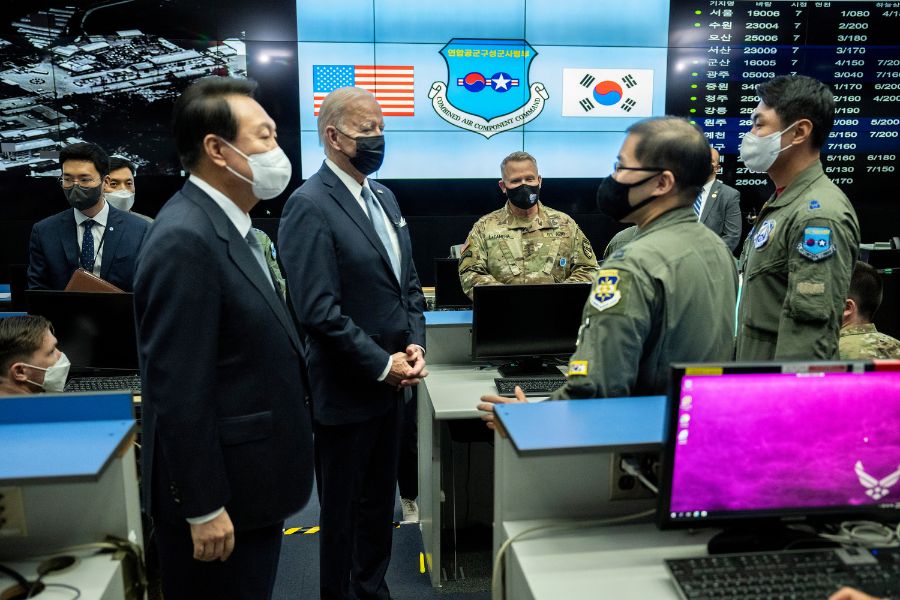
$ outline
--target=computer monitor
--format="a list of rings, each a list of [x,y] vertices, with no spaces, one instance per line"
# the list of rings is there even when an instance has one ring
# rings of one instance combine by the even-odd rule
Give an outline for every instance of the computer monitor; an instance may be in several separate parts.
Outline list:
[[[660,527],[740,527],[761,531],[797,521],[832,521],[847,517],[865,517],[897,521],[900,512],[900,361],[866,362],[720,364],[716,365],[673,365],[659,516]]]
[[[89,373],[95,371],[119,369],[134,372],[138,372],[138,358],[132,293],[75,292],[40,290],[27,290],[25,293],[28,313],[43,316],[52,322],[59,347],[70,359],[73,373]]]
[[[553,284],[499,285],[484,285],[474,287],[472,339],[474,361],[484,361],[501,365],[500,372],[504,376],[550,373],[559,375],[559,369],[546,367],[546,363],[560,359],[567,360],[574,351],[584,305],[591,287],[589,283],[558,283]]]
[[[472,305],[472,301],[463,291],[458,272],[459,258],[435,258],[434,262],[435,282],[435,308],[452,308],[469,309]]]

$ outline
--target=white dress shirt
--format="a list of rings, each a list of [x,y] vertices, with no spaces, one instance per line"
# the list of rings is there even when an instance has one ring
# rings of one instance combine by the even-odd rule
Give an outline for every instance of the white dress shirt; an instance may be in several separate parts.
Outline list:
[[[90,219],[95,223],[91,229],[94,245],[95,257],[92,274],[99,276],[101,271],[102,254],[103,250],[102,243],[106,230],[109,212],[109,205],[104,199],[103,207],[98,214],[93,217],[88,217],[80,211],[73,208],[74,217],[76,222],[76,237],[78,246],[79,256],[80,257],[83,244],[84,227],[83,223]]]

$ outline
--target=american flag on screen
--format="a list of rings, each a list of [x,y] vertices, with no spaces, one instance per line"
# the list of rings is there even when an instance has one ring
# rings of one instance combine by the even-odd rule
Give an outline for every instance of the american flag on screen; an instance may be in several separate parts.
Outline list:
[[[318,116],[321,104],[327,94],[338,88],[348,86],[357,86],[372,92],[382,109],[384,116],[414,116],[414,66],[361,65],[313,65],[314,116]]]

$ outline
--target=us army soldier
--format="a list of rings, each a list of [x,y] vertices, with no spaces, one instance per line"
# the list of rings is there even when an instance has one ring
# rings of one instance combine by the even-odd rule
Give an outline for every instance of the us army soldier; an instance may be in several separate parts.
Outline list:
[[[598,208],[614,219],[637,224],[636,235],[628,244],[613,251],[600,268],[585,307],[576,349],[568,365],[567,383],[551,395],[551,399],[608,397],[665,393],[669,366],[673,362],[728,361],[732,355],[737,276],[732,255],[720,237],[699,222],[691,206],[710,172],[709,145],[701,130],[687,121],[673,116],[641,120],[629,128],[613,173],[602,182],[597,194]],[[515,400],[485,395],[478,407],[486,413],[482,418],[492,424],[493,404],[526,400],[519,389]]]
[[[763,206],[753,228],[745,241],[739,265],[743,274],[743,285],[739,308],[735,357],[739,360],[807,359],[834,359],[838,357],[838,342],[841,317],[860,239],[859,227],[855,211],[842,191],[827,178],[820,160],[820,150],[832,127],[834,118],[834,100],[831,90],[819,81],[805,76],[777,77],[756,87],[760,102],[752,114],[752,128],[744,137],[741,147],[741,159],[752,172],[766,171],[776,186],[776,192]]]
[[[513,152],[502,161],[500,186],[508,200],[504,207],[480,218],[473,227],[461,252],[459,272],[463,290],[471,299],[475,285],[573,282],[590,282],[598,265],[591,244],[571,217],[542,204],[539,199],[541,182],[535,158],[526,152]]]
[[[878,331],[873,321],[874,316],[881,304],[883,293],[883,283],[877,270],[869,264],[857,260],[852,274],[850,286],[843,312],[840,332],[839,351],[840,359],[900,359],[900,341],[890,336]]]

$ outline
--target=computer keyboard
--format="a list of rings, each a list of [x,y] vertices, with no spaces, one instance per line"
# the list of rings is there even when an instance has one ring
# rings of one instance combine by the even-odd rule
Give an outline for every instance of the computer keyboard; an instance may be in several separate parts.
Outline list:
[[[842,586],[851,586],[877,597],[900,597],[900,548],[864,549],[858,548],[717,555],[700,558],[665,560],[681,598],[688,600],[707,600],[737,598],[742,600],[765,599],[825,600]]]
[[[70,379],[65,386],[65,391],[69,392],[86,391],[98,391],[129,390],[135,394],[141,394],[141,381],[139,375],[132,375],[128,376],[110,376],[106,377],[102,376],[78,377]]]
[[[521,387],[526,396],[545,396],[566,384],[566,377],[562,375],[557,376],[549,375],[550,376],[528,377],[513,377],[495,378],[494,382],[500,396],[514,397],[514,388],[517,386]]]

